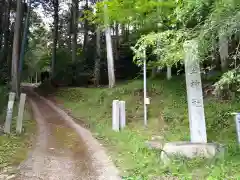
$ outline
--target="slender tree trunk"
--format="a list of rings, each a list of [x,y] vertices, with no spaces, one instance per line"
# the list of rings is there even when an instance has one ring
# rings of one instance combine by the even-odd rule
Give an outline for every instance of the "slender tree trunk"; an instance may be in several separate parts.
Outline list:
[[[119,59],[119,25],[120,24],[116,23],[115,28],[115,36],[116,34],[115,41],[115,61],[118,61]]]
[[[83,48],[85,56],[86,56],[87,51],[88,37],[88,33],[89,29],[88,25],[88,21],[89,20],[85,19],[84,26],[84,43]],[[88,10],[89,6],[88,8],[88,0],[86,0],[85,10]]]
[[[4,29],[3,31],[4,37],[3,48],[1,49],[0,58],[0,63],[4,63],[2,62],[7,61],[8,51],[9,45],[10,29],[9,31],[10,19],[10,12],[11,0],[7,1],[6,0],[5,7],[5,12],[3,25]]]
[[[35,82],[37,85],[38,81],[38,73],[36,71],[35,76]]]
[[[155,78],[157,74],[157,67],[153,67],[152,69],[151,78]]]
[[[24,27],[23,39],[22,40],[21,48],[20,59],[19,70],[20,74],[22,70],[24,58],[25,49],[25,46],[27,42],[27,37],[29,29],[30,11],[31,13],[31,4],[32,0],[29,0],[28,6],[27,9],[27,14],[25,18]],[[20,75],[21,78],[21,73]]]
[[[23,4],[22,2],[21,8],[21,12],[20,17],[21,15],[21,21],[19,29],[20,33],[19,44],[19,54],[21,51],[21,47],[24,31],[24,10],[25,10],[24,6],[25,0]],[[19,63],[20,65],[20,60]]]
[[[126,39],[126,25],[124,24],[123,23],[121,27],[122,29],[122,38],[124,42]]]
[[[53,43],[52,54],[51,71],[51,79],[53,79],[55,74],[55,70],[56,58],[57,51],[58,37],[58,31],[59,27],[58,29],[59,17],[58,13],[59,11],[59,1],[57,0],[53,0],[54,10],[54,21],[53,38]]]
[[[14,29],[14,38],[13,43],[12,60],[12,65],[11,78],[12,82],[11,87],[12,85],[12,91],[16,93],[16,97],[19,98],[20,91],[18,75],[18,71],[19,57],[20,53],[19,52],[20,46],[19,41],[21,34],[21,33],[19,30],[21,26],[22,19],[21,19],[22,1],[20,0],[18,1],[17,2],[17,6],[16,17]]]
[[[94,75],[94,84],[95,86],[99,86],[100,82],[100,70],[101,66],[100,68],[101,54],[101,47],[100,47],[101,33],[99,27],[96,31],[96,55],[95,60]]]
[[[109,88],[113,88],[115,85],[115,79],[114,64],[112,48],[111,34],[111,30],[110,30],[108,22],[107,5],[105,5],[104,7],[105,13],[104,11],[105,15],[105,27],[106,25],[105,34],[106,38],[107,52],[108,69]]]
[[[71,6],[71,10],[70,17],[68,19],[68,46],[69,52],[72,52],[72,34],[73,20],[73,9],[72,11],[73,7],[74,6]]]
[[[219,51],[221,63],[221,68],[223,72],[226,72],[228,68],[228,64],[227,60],[228,56],[228,38],[226,36],[220,35],[219,36]]]
[[[0,9],[0,51],[1,51],[3,43],[3,37],[4,23],[4,12],[5,4],[5,0],[1,1],[3,2],[0,1],[0,7],[3,7],[1,8]]]
[[[79,5],[78,0],[73,0],[72,3],[73,3],[72,6],[73,4],[72,13],[73,20],[72,25],[73,25],[72,32],[73,32],[72,39],[72,61],[75,62],[76,62],[77,54],[77,43],[78,27],[78,15]]]

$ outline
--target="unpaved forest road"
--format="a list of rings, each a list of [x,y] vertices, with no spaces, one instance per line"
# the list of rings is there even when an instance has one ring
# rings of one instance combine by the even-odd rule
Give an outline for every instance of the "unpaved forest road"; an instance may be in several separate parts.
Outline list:
[[[13,179],[18,180],[96,180],[101,179],[111,180],[119,179],[115,177],[111,178],[98,177],[97,173],[92,161],[91,156],[87,150],[85,143],[81,139],[72,128],[69,127],[60,114],[51,107],[42,99],[28,89],[27,92],[29,98],[28,99],[33,108],[34,116],[37,122],[39,131],[38,134],[35,147],[29,158],[20,166],[20,171],[18,175]]]

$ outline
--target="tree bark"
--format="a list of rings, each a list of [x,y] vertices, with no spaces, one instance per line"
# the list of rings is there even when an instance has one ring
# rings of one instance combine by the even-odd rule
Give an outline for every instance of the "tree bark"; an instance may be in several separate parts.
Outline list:
[[[6,1],[5,6],[5,12],[3,24],[4,29],[3,30],[4,37],[3,42],[4,40],[3,44],[3,48],[1,50],[0,59],[0,63],[4,63],[2,62],[7,61],[8,52],[9,44],[9,40],[10,32],[9,28],[10,22],[10,9],[11,3],[12,1],[10,0],[8,1]]]
[[[0,51],[1,51],[3,43],[2,44],[3,40],[3,36],[4,24],[4,15],[5,17],[4,12],[5,4],[5,0],[1,1],[0,2],[0,7],[3,7],[1,8],[0,9]]]
[[[69,52],[72,52],[72,34],[73,20],[73,6],[71,6],[70,15],[68,18],[68,43],[67,41],[68,45]]]
[[[72,26],[73,24],[72,30],[73,34],[72,35],[72,62],[76,62],[77,56],[77,44],[78,28],[78,18],[79,4],[78,0],[73,0],[72,3],[73,3],[72,6],[73,4],[72,13],[72,18],[73,16],[72,21],[73,19]]]
[[[171,80],[172,77],[171,66],[167,66],[167,80]]]
[[[87,51],[88,37],[88,33],[89,29],[88,25],[88,21],[89,20],[85,19],[84,24],[84,41],[83,48],[85,56],[86,56]],[[89,6],[88,8],[88,0],[86,0],[85,10],[88,10]]]
[[[228,56],[228,39],[227,37],[223,35],[219,35],[219,51],[221,63],[221,68],[223,72],[226,72],[228,68],[228,64],[227,60]]]
[[[57,0],[53,0],[54,12],[54,22],[53,37],[53,41],[52,54],[51,71],[51,79],[53,79],[55,74],[55,70],[56,58],[57,51],[58,37],[58,31],[59,15],[58,16],[59,8],[59,1]]]
[[[14,38],[13,43],[12,60],[12,64],[11,77],[12,83],[11,85],[12,91],[16,93],[16,97],[19,98],[20,90],[19,83],[18,72],[19,58],[20,52],[19,54],[20,44],[19,45],[21,33],[19,30],[21,26],[22,18],[21,20],[22,2],[21,0],[18,1],[17,2],[17,6],[16,17],[14,29]]]
[[[111,31],[109,27],[108,20],[107,9],[107,5],[104,6],[105,20],[105,34],[106,38],[107,52],[108,69],[109,88],[113,88],[115,85],[115,79],[114,64],[112,48],[111,33]]]
[[[99,86],[100,82],[100,70],[101,66],[100,68],[101,54],[101,47],[100,47],[101,33],[99,27],[96,31],[96,56],[95,60],[94,75],[94,84],[97,88]]]
[[[154,79],[156,77],[157,73],[157,67],[153,67],[152,69],[151,78]]]
[[[115,36],[116,34],[115,41],[115,61],[118,61],[119,59],[119,25],[120,24],[116,23],[115,28]]]
[[[24,58],[25,48],[26,50],[25,46],[27,42],[27,37],[29,29],[30,11],[31,13],[31,2],[33,1],[29,0],[28,6],[27,9],[27,14],[25,18],[24,27],[23,37],[21,47],[20,57],[19,72],[21,73],[22,69],[23,65]],[[21,77],[21,74],[20,73],[20,77]]]

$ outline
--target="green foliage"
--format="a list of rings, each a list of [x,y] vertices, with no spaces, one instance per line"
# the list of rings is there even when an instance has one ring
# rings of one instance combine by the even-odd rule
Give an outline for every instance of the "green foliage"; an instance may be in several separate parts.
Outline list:
[[[29,36],[28,46],[27,50],[25,54],[24,63],[24,70],[25,78],[27,78],[35,75],[35,73],[39,73],[39,72],[49,70],[51,58],[49,45],[49,38],[48,40],[49,33],[42,24],[37,24],[31,30]]]
[[[187,30],[169,30],[164,32],[156,33],[151,33],[147,35],[141,37],[136,44],[132,49],[134,52],[135,56],[134,57],[134,61],[139,65],[143,64],[142,63],[142,59],[144,58],[145,54],[144,55],[145,49],[150,49],[153,55],[157,55],[155,56],[160,58],[156,59],[155,66],[164,66],[169,65],[171,66],[184,59],[184,55],[183,46],[184,41],[190,38],[189,33]]]
[[[230,97],[234,98],[235,97],[238,92],[239,94],[240,88],[240,76],[239,69],[234,69],[232,70],[227,72],[223,74],[220,80],[214,84],[215,89],[214,90],[214,94],[215,94],[219,97]]]
[[[115,22],[122,24],[130,24],[134,26],[145,25],[151,25],[162,22],[163,18],[163,17],[159,16],[159,12],[160,13],[164,16],[166,16],[166,14],[171,14],[171,10],[176,4],[174,0],[165,1],[147,0],[149,1],[143,0],[133,0],[125,1],[117,0],[114,0],[110,1],[106,1],[98,2],[96,5],[96,15],[92,14],[93,15],[88,18],[95,23],[100,25],[104,25],[104,6],[106,3],[107,7],[107,12],[109,19],[109,23],[112,24]]]
[[[226,36],[230,41],[230,43],[236,39],[240,39],[238,33],[240,29],[239,19],[240,17],[240,2],[237,0],[226,0],[228,1],[220,0],[216,0],[213,5],[210,13],[201,28],[200,34],[199,37],[200,50],[203,55],[208,55],[210,51],[209,50],[217,49],[218,47],[218,38],[221,36]],[[236,49],[236,51],[238,55],[238,49]],[[233,53],[232,55],[234,56],[237,54]],[[235,36],[235,38],[231,38]]]
[[[184,26],[182,27],[189,27],[191,28],[203,22],[208,14],[210,8],[214,0],[194,0],[196,1],[190,0],[179,0],[178,3],[177,7],[175,8],[174,12],[176,16],[178,21]]]
[[[194,159],[190,161],[180,158],[169,167],[164,167],[160,159],[160,152],[146,149],[144,142],[149,139],[154,135],[160,135],[164,137],[165,141],[188,141],[190,137],[187,108],[185,83],[183,79],[174,79],[170,81],[148,81],[148,93],[151,98],[151,103],[148,108],[148,128],[143,128],[143,109],[142,102],[143,98],[141,81],[136,81],[120,84],[114,89],[100,88],[102,89],[84,88],[73,88],[60,90],[57,94],[58,99],[64,102],[64,107],[71,110],[74,116],[80,119],[82,123],[87,124],[95,134],[96,138],[100,140],[108,149],[108,151],[118,167],[122,170],[122,174],[125,179],[143,180],[144,179],[161,178],[169,179],[174,177],[181,179],[212,179],[216,180],[238,178],[239,174],[238,168],[240,160],[240,155],[239,150],[236,145],[236,134],[234,121],[229,112],[236,112],[239,107],[239,103],[235,101],[230,101],[223,103],[215,98],[208,98],[204,100],[208,135],[208,141],[221,143],[226,146],[226,153],[224,159],[204,160],[206,159]],[[117,134],[111,130],[111,104],[113,99],[122,99],[126,101],[127,121],[127,128]]]

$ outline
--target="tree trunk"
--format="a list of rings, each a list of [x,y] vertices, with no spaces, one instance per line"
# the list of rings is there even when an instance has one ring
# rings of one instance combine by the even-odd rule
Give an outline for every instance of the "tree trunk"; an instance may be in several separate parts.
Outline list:
[[[96,55],[95,60],[94,75],[94,84],[97,88],[99,86],[100,82],[100,70],[101,66],[100,68],[101,54],[101,47],[100,47],[101,33],[99,27],[96,31]]]
[[[157,73],[157,67],[153,67],[152,69],[151,78],[154,79],[156,77]]]
[[[37,85],[38,81],[38,73],[36,71],[35,76],[35,82]]]
[[[167,66],[167,80],[171,80],[172,77],[171,66]]]
[[[19,44],[19,54],[21,51],[21,47],[24,31],[24,13],[25,7],[24,9],[25,0],[23,4],[22,2],[21,9],[21,16],[20,14],[21,18],[21,21],[19,29],[20,33]],[[20,59],[19,61],[19,66],[20,64]],[[20,55],[19,56],[20,58]]]
[[[115,85],[115,79],[114,64],[112,48],[111,35],[111,31],[109,27],[108,20],[107,10],[107,6],[106,3],[104,7],[105,19],[105,27],[106,25],[105,34],[106,38],[107,52],[108,69],[109,88],[113,88]]]
[[[4,22],[4,12],[5,4],[5,0],[1,1],[3,2],[0,1],[0,7],[3,7],[1,8],[0,9],[0,52],[2,48],[3,43],[2,45],[3,40],[3,36]]]
[[[21,18],[22,5],[22,1],[20,0],[18,1],[17,2],[17,6],[16,17],[14,29],[14,38],[13,43],[12,60],[12,64],[11,77],[12,83],[11,85],[12,91],[16,93],[16,97],[19,98],[20,91],[18,75],[18,71],[19,57],[20,53],[19,52],[20,46],[19,41],[21,34],[21,33],[19,30],[21,26],[22,19]]]
[[[51,79],[53,79],[55,74],[55,70],[56,58],[57,51],[58,37],[58,28],[59,18],[58,14],[59,8],[59,1],[57,0],[53,0],[54,12],[54,22],[53,37],[53,41],[52,54],[51,71]]]
[[[227,57],[228,59],[228,39],[227,37],[223,35],[219,35],[219,51],[221,63],[221,68],[223,72],[226,72],[228,68]]]
[[[73,3],[72,6],[73,4],[72,13],[72,18],[73,16],[72,21],[73,19],[72,26],[73,24],[72,30],[73,34],[72,35],[72,62],[76,62],[77,54],[77,43],[78,27],[78,15],[79,5],[78,0],[73,0],[72,3]]]
[[[89,20],[85,19],[84,26],[84,41],[83,48],[85,56],[86,56],[87,51],[88,37],[88,33],[89,29],[88,25],[88,21]],[[88,0],[86,0],[85,10],[88,10]]]
[[[67,40],[69,52],[73,51],[72,50],[72,34],[73,20],[73,6],[71,6],[70,17],[68,19],[68,42]]]
[[[27,41],[27,37],[29,29],[30,11],[31,13],[31,4],[32,0],[29,0],[28,6],[27,9],[27,14],[25,18],[24,27],[23,40],[22,38],[21,50],[20,57],[19,72],[21,73],[22,69],[23,65],[24,57],[25,50],[25,46]],[[21,74],[20,74],[20,78],[21,76]]]
[[[10,19],[10,12],[11,0],[10,0],[5,3],[5,13],[3,25],[4,29],[3,31],[4,37],[3,48],[1,49],[0,58],[0,63],[4,63],[2,62],[7,61],[8,51],[9,45],[10,29],[9,31]]]
[[[115,36],[116,34],[115,41],[115,61],[118,61],[119,59],[119,25],[120,24],[116,23],[115,28]]]

